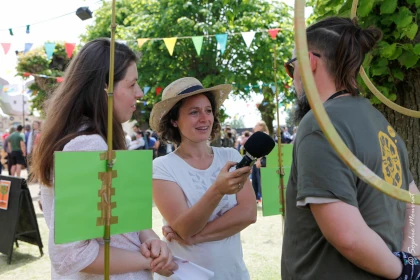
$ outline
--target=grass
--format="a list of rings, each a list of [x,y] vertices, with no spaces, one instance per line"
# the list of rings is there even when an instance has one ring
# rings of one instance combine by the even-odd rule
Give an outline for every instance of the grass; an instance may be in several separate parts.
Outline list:
[[[262,217],[262,210],[259,205],[257,222],[244,230],[241,234],[241,239],[243,247],[244,259],[250,273],[252,280],[276,280],[280,279],[280,262],[282,239],[282,221],[280,216]],[[38,197],[38,187],[31,184],[30,188],[33,199],[38,222],[44,247],[44,256],[40,257],[38,246],[31,245],[23,242],[19,242],[19,248],[14,247],[12,262],[9,266],[7,263],[7,256],[0,253],[0,279],[5,280],[22,280],[29,279],[34,280],[43,279],[50,279],[50,261],[48,255],[48,230],[42,213],[37,205]],[[156,207],[153,207],[153,228],[158,235],[162,236],[161,232],[162,220],[159,212]]]

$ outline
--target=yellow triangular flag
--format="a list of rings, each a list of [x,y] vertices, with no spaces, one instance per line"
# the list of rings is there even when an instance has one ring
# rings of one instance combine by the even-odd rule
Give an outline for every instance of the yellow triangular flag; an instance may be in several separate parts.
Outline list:
[[[141,48],[145,42],[149,40],[149,38],[138,38],[137,40],[139,48]]]
[[[171,56],[172,56],[174,49],[177,39],[176,37],[172,37],[170,38],[164,38],[164,41],[167,48]]]

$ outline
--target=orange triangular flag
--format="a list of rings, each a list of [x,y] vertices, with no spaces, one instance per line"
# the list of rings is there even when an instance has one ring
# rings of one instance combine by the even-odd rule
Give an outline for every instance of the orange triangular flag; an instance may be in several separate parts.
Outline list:
[[[280,30],[280,28],[274,28],[276,29],[272,29],[268,30],[269,34],[271,35],[272,39],[276,39],[276,37],[278,33]]]
[[[172,37],[170,38],[164,38],[164,41],[167,48],[171,56],[172,56],[174,49],[177,39],[176,37]]]
[[[145,42],[149,40],[149,38],[138,38],[137,40],[139,48],[141,48]]]

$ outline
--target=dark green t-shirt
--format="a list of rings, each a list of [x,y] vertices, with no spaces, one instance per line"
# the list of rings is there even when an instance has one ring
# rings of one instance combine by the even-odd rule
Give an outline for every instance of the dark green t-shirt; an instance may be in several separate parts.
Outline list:
[[[12,147],[12,151],[22,151],[21,149],[20,142],[23,141],[24,143],[24,138],[20,133],[16,131],[17,132],[12,133],[8,138],[8,140]]]
[[[359,280],[379,278],[362,270],[354,265],[344,257],[326,240],[316,222],[309,207],[296,207],[297,201],[310,197],[317,197],[338,199],[358,208],[367,225],[383,239],[391,251],[401,251],[406,204],[386,195],[360,180],[345,164],[329,144],[321,130],[311,110],[302,120],[298,129],[293,152],[293,161],[291,173],[286,193],[286,216],[282,258],[282,280],[302,280],[355,279]],[[407,190],[413,179],[409,171],[407,151],[404,142],[389,124],[380,112],[375,109],[366,98],[345,96],[324,102],[325,108],[336,130],[354,155],[375,173],[397,187]]]

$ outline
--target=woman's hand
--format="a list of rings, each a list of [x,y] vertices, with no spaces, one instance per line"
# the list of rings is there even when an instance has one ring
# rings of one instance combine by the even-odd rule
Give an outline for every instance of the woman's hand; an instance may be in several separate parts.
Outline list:
[[[258,158],[255,164],[257,168],[261,168],[262,166],[261,162],[261,158]]]
[[[245,183],[249,178],[251,167],[247,166],[241,168],[230,172],[229,170],[237,164],[237,163],[229,161],[225,165],[221,170],[215,181],[213,185],[219,193],[223,195],[230,194],[235,194],[239,192],[243,187]]]
[[[177,264],[173,263],[173,258],[172,254],[170,250],[165,242],[158,239],[149,239],[142,243],[140,247],[140,251],[142,255],[148,258],[152,258],[151,267],[152,272],[156,272],[159,270],[169,270],[169,268],[173,268],[175,264],[175,271],[177,268]]]
[[[178,269],[178,265],[174,262],[172,261],[170,265],[166,267],[168,268],[166,269],[162,269],[155,271],[156,273],[166,277],[169,277],[174,273],[172,272]]]
[[[168,225],[162,227],[162,233],[169,243],[170,242],[173,240],[176,241],[181,244],[188,246],[193,245],[194,243],[194,237],[189,238],[191,239],[185,240],[183,239]]]

